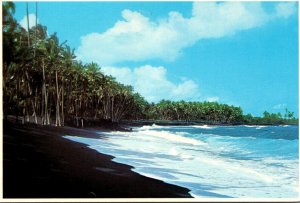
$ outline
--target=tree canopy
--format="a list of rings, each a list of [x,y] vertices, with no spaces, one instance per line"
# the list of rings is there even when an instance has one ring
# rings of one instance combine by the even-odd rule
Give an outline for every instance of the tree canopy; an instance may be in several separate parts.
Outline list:
[[[66,122],[71,123],[77,126],[83,125],[83,119],[103,119],[118,123],[121,119],[134,120],[144,119],[153,120],[199,121],[220,124],[275,124],[298,123],[293,113],[286,110],[286,116],[265,112],[262,118],[254,117],[250,114],[244,115],[240,107],[214,102],[201,102],[173,101],[163,100],[156,104],[147,102],[140,94],[135,92],[132,86],[125,85],[117,82],[115,78],[104,74],[97,63],[89,63],[85,64],[76,59],[73,49],[64,42],[60,42],[56,33],[47,35],[47,27],[36,23],[31,29],[25,29],[19,25],[13,16],[15,9],[13,2],[2,2],[3,14],[3,86],[3,110],[4,116],[11,115],[16,115],[16,121],[20,116],[24,120],[46,125],[53,123],[57,126],[64,126]]]

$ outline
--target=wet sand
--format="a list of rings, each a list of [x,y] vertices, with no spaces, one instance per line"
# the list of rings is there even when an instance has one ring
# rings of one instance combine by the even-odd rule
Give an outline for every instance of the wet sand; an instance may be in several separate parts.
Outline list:
[[[8,122],[4,122],[3,127],[3,197],[6,198],[182,198],[191,197],[188,189],[165,183],[161,181],[146,177],[132,171],[131,166],[113,162],[112,156],[101,154],[83,144],[73,142],[62,137],[64,135],[68,135],[88,137],[101,138],[93,129],[82,129],[67,127],[61,127],[30,125],[25,126]]]

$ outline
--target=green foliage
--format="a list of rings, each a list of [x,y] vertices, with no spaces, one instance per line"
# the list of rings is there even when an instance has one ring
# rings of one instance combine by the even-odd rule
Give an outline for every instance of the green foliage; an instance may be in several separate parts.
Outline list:
[[[220,123],[224,124],[235,123],[239,123],[243,116],[241,107],[230,106],[226,104],[220,104],[216,102],[189,102],[181,101],[177,102],[166,100],[161,100],[158,104],[154,105],[155,104],[149,105],[148,118],[151,118],[159,120],[188,121],[198,121],[214,123]]]
[[[11,114],[22,116],[29,121],[29,117],[34,117],[37,124],[39,116],[41,124],[49,125],[51,119],[55,117],[56,125],[64,125],[64,120],[76,120],[76,125],[79,126],[79,118],[88,118],[107,119],[117,123],[122,119],[137,120],[144,119],[148,120],[193,121],[215,124],[298,124],[298,119],[294,119],[294,113],[286,110],[285,115],[264,112],[262,118],[254,117],[250,114],[244,115],[241,108],[225,104],[220,104],[216,102],[192,102],[163,100],[156,104],[147,102],[142,96],[134,91],[133,87],[121,84],[112,77],[102,73],[100,67],[95,63],[84,64],[75,59],[74,50],[69,47],[66,42],[60,43],[56,33],[48,36],[46,27],[38,24],[27,31],[20,26],[13,17],[15,10],[13,2],[4,2],[2,6],[3,12],[3,76],[3,94],[4,116]]]
[[[266,111],[264,112],[263,113],[263,117],[254,117],[250,114],[245,115],[244,118],[244,122],[245,124],[254,125],[298,125],[298,119],[295,118],[291,116],[289,118],[288,116],[282,117],[281,113],[270,113]],[[290,115],[292,115],[295,113],[291,112],[290,111]]]
[[[27,121],[33,115],[37,123],[37,117],[40,117],[42,124],[50,124],[51,118],[55,117],[56,121],[56,125],[64,125],[65,118],[69,120],[73,118],[77,118],[77,126],[79,117],[89,117],[103,119],[108,119],[116,123],[126,115],[134,118],[138,118],[142,116],[147,103],[140,95],[134,92],[132,87],[118,83],[115,79],[102,73],[99,66],[95,63],[83,64],[75,59],[74,51],[65,42],[60,43],[56,33],[48,36],[46,27],[38,24],[29,30],[28,32],[19,25],[13,17],[14,9],[14,4],[10,2],[6,2],[2,4],[3,11],[3,36],[4,50],[3,86],[4,94],[3,98],[5,107],[4,115],[13,114],[25,117]]]

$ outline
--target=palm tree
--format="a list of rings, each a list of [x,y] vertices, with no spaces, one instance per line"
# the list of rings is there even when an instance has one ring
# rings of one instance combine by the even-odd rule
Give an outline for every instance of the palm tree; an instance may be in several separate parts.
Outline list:
[[[41,96],[40,100],[41,108],[40,106],[41,111],[40,116],[41,114],[42,124],[45,125],[49,125],[50,123],[50,113],[48,107],[48,101],[49,93],[47,89],[48,83],[47,85],[46,70],[48,66],[47,39],[47,28],[41,25],[37,25],[33,28],[36,35],[35,49],[35,68],[39,70],[41,73],[42,77]],[[41,69],[38,68],[41,67]]]
[[[27,23],[27,27],[28,41],[28,47],[30,47],[30,42],[29,27],[30,27],[29,22],[29,15],[28,2],[26,2],[26,9]]]
[[[7,87],[8,78],[10,78],[11,72],[9,69],[12,65],[14,60],[13,56],[15,52],[16,43],[15,42],[15,31],[17,23],[13,17],[13,15],[15,12],[15,7],[13,3],[11,2],[3,2],[2,6],[3,16],[2,14],[3,44],[3,50],[5,50],[3,53],[3,69],[2,73],[3,83],[3,107],[4,105],[3,112],[6,119],[7,115],[7,112],[9,107],[8,104],[11,97],[11,93],[10,93],[8,88]]]
[[[71,49],[68,45],[64,45],[66,46],[62,49],[63,63],[63,68],[64,66],[61,82],[61,126],[64,126],[65,115],[64,114],[64,96],[65,92],[64,90],[65,84],[68,80],[69,74],[73,64],[73,60],[75,59],[74,48],[72,51]],[[63,76],[66,75],[66,77]]]
[[[55,118],[55,125],[57,126],[61,126],[60,107],[60,103],[59,76],[60,67],[62,59],[61,55],[62,43],[60,46],[56,33],[50,36],[51,37],[47,40],[47,44],[48,58],[49,64],[52,68],[52,71],[54,71],[55,76],[55,97],[56,95],[55,104],[56,113]]]

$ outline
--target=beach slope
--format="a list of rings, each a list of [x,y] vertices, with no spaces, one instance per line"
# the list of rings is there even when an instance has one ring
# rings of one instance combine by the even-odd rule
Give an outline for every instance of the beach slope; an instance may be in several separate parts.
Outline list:
[[[24,126],[8,122],[4,122],[3,128],[3,197],[6,198],[178,198],[191,197],[188,189],[173,185],[157,180],[140,175],[132,171],[130,166],[113,162],[112,156],[101,154],[83,144],[73,142],[62,137],[64,135],[69,135],[102,138],[96,132],[90,129],[80,129],[68,127],[58,127],[31,125]]]

